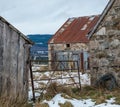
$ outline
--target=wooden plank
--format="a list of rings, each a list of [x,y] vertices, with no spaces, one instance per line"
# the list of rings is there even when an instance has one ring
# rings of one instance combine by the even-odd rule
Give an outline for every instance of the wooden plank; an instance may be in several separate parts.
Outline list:
[[[0,75],[2,75],[3,67],[3,26],[1,22],[0,23]],[[2,84],[0,86],[0,88],[3,87],[1,86]],[[0,89],[0,93],[1,93],[1,91]],[[1,84],[1,80],[0,82]]]
[[[81,69],[83,73],[84,71],[84,53],[82,51],[80,55],[81,63]]]
[[[33,100],[35,103],[35,97],[34,84],[33,79],[33,75],[31,63],[30,61],[30,75],[32,87]]]
[[[88,67],[86,68],[90,69],[90,58],[88,56],[87,60],[88,64]]]
[[[18,89],[19,95],[19,99],[25,99],[23,98],[24,92],[23,93],[24,90],[24,84],[23,80],[24,70],[24,47],[23,46],[25,42],[20,36],[19,43],[19,47],[18,60]]]
[[[7,85],[7,81],[11,79],[7,79],[11,77],[9,77],[10,75],[10,67],[11,59],[10,61],[11,49],[11,39],[9,33],[10,35],[10,30],[8,26],[5,24],[4,23],[3,34],[3,70],[2,74],[3,78],[2,77],[3,81],[2,79],[3,83],[2,92],[3,96],[9,96],[10,91],[9,87],[7,88],[6,89]]]
[[[30,55],[29,50],[30,48],[28,44],[25,43],[24,46],[24,71],[23,76],[24,88],[25,92],[24,90],[24,97],[28,98],[26,97],[28,97],[28,92],[27,91],[29,87],[28,86],[29,83],[28,78],[29,74],[28,76],[30,67],[29,65],[30,63],[30,57],[29,53]]]
[[[2,93],[2,78],[3,64],[3,31],[2,33],[3,29],[3,24],[0,20],[0,97]]]

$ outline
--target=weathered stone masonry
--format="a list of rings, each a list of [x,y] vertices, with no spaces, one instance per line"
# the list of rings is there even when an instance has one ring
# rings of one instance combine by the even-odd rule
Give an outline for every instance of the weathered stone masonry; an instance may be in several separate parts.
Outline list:
[[[113,3],[109,8],[107,14],[105,14],[105,16],[98,26],[96,30],[91,37],[90,45],[91,63],[92,84],[94,84],[94,81],[104,74],[108,72],[112,72],[115,76],[117,80],[119,85],[120,85],[120,0],[112,0],[108,3],[113,2]],[[107,11],[106,9],[105,11]]]

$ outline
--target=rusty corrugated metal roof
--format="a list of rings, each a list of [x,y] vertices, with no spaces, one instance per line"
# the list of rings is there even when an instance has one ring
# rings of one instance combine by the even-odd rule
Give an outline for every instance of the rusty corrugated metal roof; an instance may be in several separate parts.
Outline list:
[[[92,16],[77,17],[69,18],[62,26],[53,36],[49,41],[49,43],[81,43],[79,42],[85,43],[89,42],[88,38],[87,37],[88,33],[92,30],[99,18],[99,15],[94,16],[96,15]]]

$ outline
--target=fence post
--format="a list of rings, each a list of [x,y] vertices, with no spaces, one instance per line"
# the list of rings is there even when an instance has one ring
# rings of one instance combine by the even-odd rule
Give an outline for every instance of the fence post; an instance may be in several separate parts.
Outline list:
[[[33,102],[35,102],[35,95],[34,88],[33,75],[32,70],[31,59],[30,61],[30,75],[31,79],[32,89],[33,98]]]
[[[80,73],[79,62],[77,61],[76,60],[77,64],[78,73],[79,83],[80,89],[81,91],[81,86]]]
[[[84,53],[82,51],[80,55],[81,63],[81,68],[83,74],[84,72]]]

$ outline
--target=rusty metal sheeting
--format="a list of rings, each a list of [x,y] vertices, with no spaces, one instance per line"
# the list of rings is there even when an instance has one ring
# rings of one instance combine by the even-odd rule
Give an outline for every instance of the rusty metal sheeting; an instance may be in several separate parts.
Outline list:
[[[99,18],[99,15],[95,15],[97,16],[89,16],[81,17],[69,18],[62,26],[49,41],[49,43],[86,43],[90,41],[88,39],[87,36],[93,28],[97,22]]]

